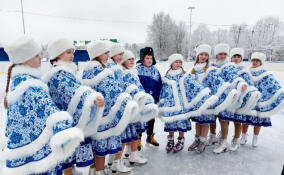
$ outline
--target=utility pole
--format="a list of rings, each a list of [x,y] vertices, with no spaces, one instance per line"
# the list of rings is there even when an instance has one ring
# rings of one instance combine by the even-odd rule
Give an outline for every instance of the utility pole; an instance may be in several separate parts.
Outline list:
[[[23,29],[24,35],[25,33],[25,28],[24,15],[23,8],[23,4],[22,0],[21,1],[21,9],[22,17]]]
[[[190,61],[190,57],[191,51],[190,52],[191,48],[191,36],[192,22],[192,10],[196,8],[193,6],[189,6],[188,8],[190,11],[190,27],[189,38],[189,42],[188,46],[189,44],[188,49],[188,61]]]

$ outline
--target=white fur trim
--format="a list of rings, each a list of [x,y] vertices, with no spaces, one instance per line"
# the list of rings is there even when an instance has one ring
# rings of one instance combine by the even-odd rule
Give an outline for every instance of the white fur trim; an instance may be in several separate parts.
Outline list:
[[[271,75],[273,75],[273,73],[269,71],[268,71],[266,72],[265,72],[261,74],[258,76],[253,76],[253,81],[256,82],[260,80],[266,76]]]
[[[15,77],[17,75],[22,74],[26,74],[31,75],[35,77],[40,78],[41,76],[41,68],[33,68],[29,66],[22,64],[20,65],[16,65],[12,70],[11,74],[11,78]]]
[[[216,114],[216,115],[220,112],[225,110],[228,106],[232,104],[232,103],[235,99],[237,94],[237,90],[233,89],[232,89],[227,96],[227,98],[220,104],[214,109],[207,109],[207,111],[205,111],[205,114]],[[231,86],[230,83],[226,82],[220,87],[215,95],[219,98],[220,98],[221,94],[229,87]]]
[[[279,89],[269,100],[267,100],[262,102],[258,102],[257,105],[257,106],[262,107],[267,106],[272,104],[270,103],[272,103],[278,98],[281,93],[284,93],[284,88]]]
[[[251,66],[250,71],[253,72],[257,72],[263,70],[265,70],[263,66],[258,66],[260,67],[252,68]]]
[[[80,80],[84,83],[83,84],[93,87],[97,85],[106,77],[110,75],[113,77],[114,77],[114,75],[112,71],[110,69],[106,68],[105,69],[93,78],[91,79],[84,79]]]
[[[235,112],[238,114],[242,114],[251,115],[253,114],[254,116],[258,114],[256,112],[255,110],[251,110],[256,106],[257,102],[260,98],[261,97],[261,93],[259,91],[256,91],[252,92],[252,94],[246,105],[242,108],[239,109]]]
[[[127,75],[128,73],[133,75],[137,77],[138,79],[139,77],[138,76],[138,72],[136,68],[127,69],[123,68],[123,71],[124,75]]]
[[[158,116],[159,118],[162,122],[169,123],[180,120],[185,120],[189,118],[190,117],[186,114],[180,114],[176,115],[168,117],[164,117],[160,115]]]
[[[163,82],[171,86],[173,91],[173,95],[175,103],[175,106],[169,107],[159,107],[159,110],[162,112],[169,112],[178,111],[182,109],[180,104],[180,100],[178,94],[178,90],[176,84],[177,83],[173,80],[170,80],[166,78],[163,78]]]
[[[139,90],[137,86],[135,84],[131,84],[131,85],[127,87],[125,91],[126,93],[130,93],[135,90]]]
[[[153,104],[149,104],[144,107],[144,111],[151,111],[151,112],[145,115],[141,116],[140,122],[147,122],[155,118],[158,114],[159,110],[157,105],[152,103]]]
[[[72,70],[72,74],[75,76],[77,69],[77,65],[73,62],[68,62],[60,60],[56,60],[58,61],[54,62],[53,66],[55,67],[58,66],[56,67],[61,66],[68,68],[69,68],[70,72],[69,70],[70,73]]]
[[[116,102],[115,103],[111,108],[111,110],[110,110],[108,115],[102,118],[101,123],[100,121],[100,125],[104,125],[110,123],[112,121],[113,121],[114,118],[117,112],[120,108],[122,103],[124,100],[124,99],[128,98],[131,99],[131,96],[127,93],[121,93],[117,98]]]
[[[4,150],[3,155],[4,155],[6,159],[10,160],[19,158],[32,155],[36,153],[35,152],[41,149],[49,140],[53,134],[53,127],[57,122],[61,121],[68,120],[71,122],[73,121],[70,115],[66,112],[60,111],[62,112],[58,112],[54,113],[47,118],[46,125],[45,129],[44,129],[39,137],[31,143],[27,145],[14,149],[8,149],[8,148]]]
[[[86,91],[90,91],[92,92],[86,99],[83,106],[82,113],[80,119],[77,124],[76,127],[83,129],[84,133],[86,136],[87,137],[92,135],[96,133],[98,126],[98,122],[94,122],[96,121],[100,121],[102,117],[103,113],[104,107],[97,107],[97,110],[95,116],[95,121],[91,122],[94,123],[95,123],[95,125],[86,127],[88,120],[89,122],[91,110],[92,106],[95,106],[94,101],[99,97],[103,98],[103,95],[102,97],[101,93],[96,92],[89,87],[85,86],[80,86],[76,91],[71,100],[67,109],[67,111],[71,114],[69,115],[74,115],[74,114],[81,99],[81,97]]]
[[[193,68],[195,71],[199,71],[203,70],[207,63],[205,62],[203,63],[197,63],[196,66],[195,64]]]
[[[117,71],[118,70],[124,71],[123,70],[121,65],[115,65],[110,68],[109,69],[113,72]]]
[[[71,156],[82,140],[84,139],[82,131],[79,130],[75,128],[70,128],[68,129],[61,132],[63,133],[59,133],[52,138],[51,143],[55,146],[56,144],[61,145],[58,143],[62,142],[67,144],[62,147],[57,145],[56,149],[51,150],[53,151],[48,155],[48,157],[41,160],[37,162],[31,162],[23,166],[22,166],[15,168],[10,168],[4,167],[2,173],[6,175],[10,175],[19,174],[23,175],[43,173],[54,167],[61,162],[63,162],[67,157]],[[72,142],[68,142],[71,138]]]
[[[63,160],[65,160],[75,152],[76,146],[77,148],[80,144],[80,142],[84,141],[84,137],[85,138],[83,133],[82,130],[76,127],[72,127],[62,131],[53,136],[50,141],[50,145],[52,149],[53,150],[62,149],[64,157],[63,156]],[[69,140],[72,139],[72,141]]]
[[[30,88],[40,88],[48,94],[49,94],[49,90],[47,85],[43,82],[41,80],[33,79],[29,79],[27,80],[22,82],[17,86],[16,86],[15,90],[11,91],[10,90],[7,94],[7,101],[9,105],[12,104],[13,104],[18,101],[21,96]]]
[[[89,124],[88,122],[90,119],[91,112],[91,108],[95,105],[94,102],[98,97],[104,98],[103,97],[100,93],[96,92],[94,92],[88,96],[84,103],[84,106],[82,110],[82,116],[81,114],[82,119],[80,119],[77,126],[80,128],[82,127],[85,137],[89,137],[95,134],[96,133],[103,115],[104,107],[100,107],[96,106],[97,108],[96,113],[92,121]]]
[[[243,78],[239,77],[235,79],[234,79],[232,83],[231,82],[232,88],[239,88],[238,87],[242,82],[244,82]],[[237,87],[236,87],[237,83],[238,85]],[[238,83],[238,82],[239,82],[240,83]]]
[[[258,116],[261,117],[268,117],[277,113],[282,110],[283,110],[284,106],[284,100],[282,100],[280,104],[276,105],[278,106],[272,110],[265,112],[258,112]]]
[[[42,80],[47,84],[54,75],[59,71],[64,71],[73,75],[74,75],[75,79],[76,77],[76,76],[73,70],[71,69],[67,66],[57,66],[55,67],[54,67],[47,72],[46,75],[45,74],[42,78]],[[79,81],[78,78],[77,81]]]
[[[212,91],[208,88],[205,88],[200,92],[199,93],[191,102],[188,102],[186,95],[184,84],[184,79],[188,76],[187,75],[183,76],[179,81],[180,81],[180,87],[182,95],[185,108],[189,108],[193,106],[201,100],[204,96],[209,94]]]
[[[168,75],[175,76],[179,74],[183,73],[181,68],[177,69],[179,70],[174,70],[170,69],[170,72],[169,70]]]
[[[93,139],[98,140],[108,138],[112,136],[119,136],[125,129],[129,123],[132,123],[132,121],[138,121],[140,117],[140,116],[138,113],[139,108],[137,103],[135,101],[129,100],[126,106],[122,117],[118,124],[113,128],[111,128],[105,131],[99,132],[98,132],[93,136],[92,137]],[[110,115],[111,113],[113,111],[110,111]]]
[[[218,97],[216,95],[212,95],[209,99],[207,99],[205,103],[200,106],[198,110],[189,112],[186,114],[190,117],[193,117],[203,115],[201,114],[205,114],[208,112],[206,112],[210,106],[214,104],[218,101]]]
[[[181,114],[169,117],[165,117],[161,116],[161,112],[159,116],[160,120],[167,123],[181,120],[185,120],[191,117],[199,116],[205,113],[206,109],[213,104],[218,100],[218,97],[214,95],[212,96],[208,99],[206,101],[206,103],[205,103],[201,106],[200,107],[198,110],[189,112],[185,114]]]
[[[206,70],[207,71],[201,74],[199,74],[198,78],[198,82],[201,83],[202,83],[205,77],[207,77],[207,76],[211,71],[218,70],[214,67],[212,66],[210,67]]]

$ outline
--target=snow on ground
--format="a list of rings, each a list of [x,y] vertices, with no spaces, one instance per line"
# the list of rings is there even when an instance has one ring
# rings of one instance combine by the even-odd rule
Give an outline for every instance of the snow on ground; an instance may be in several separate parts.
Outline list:
[[[188,174],[193,175],[265,175],[277,175],[281,174],[282,169],[284,162],[284,108],[283,111],[278,114],[271,117],[273,126],[268,128],[262,128],[259,138],[259,145],[257,148],[253,148],[251,144],[253,133],[252,127],[249,128],[249,133],[248,142],[245,146],[241,146],[237,152],[228,152],[218,155],[213,154],[214,146],[207,147],[203,154],[199,154],[187,151],[188,146],[193,142],[195,131],[194,123],[192,123],[192,131],[186,133],[185,136],[186,141],[184,150],[178,153],[171,153],[167,154],[165,151],[167,133],[163,132],[164,124],[158,119],[156,120],[155,127],[155,138],[160,142],[160,146],[158,149],[150,147],[144,146],[142,153],[149,161],[147,165],[135,168],[134,174],[139,175],[161,174],[166,175],[184,175]],[[6,75],[2,73],[0,76],[0,129],[0,146],[3,145],[3,135],[5,130],[3,126],[5,122],[5,112],[3,108],[3,97],[6,80]],[[273,71],[275,76],[284,87],[284,63],[266,63],[265,67],[269,70]],[[157,66],[163,77],[168,68],[168,63],[158,63]],[[228,142],[231,142],[234,131],[233,124],[230,123]],[[183,68],[188,72],[191,70],[193,63],[186,63]],[[2,157],[0,154],[0,170],[3,165]],[[78,169],[87,175],[88,169]],[[143,134],[143,143],[145,144],[146,134]],[[217,131],[220,130],[219,124],[217,124]]]

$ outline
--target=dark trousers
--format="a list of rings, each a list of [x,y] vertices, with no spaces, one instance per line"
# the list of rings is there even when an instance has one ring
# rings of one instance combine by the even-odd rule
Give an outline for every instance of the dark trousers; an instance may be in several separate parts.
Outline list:
[[[283,168],[281,175],[284,175],[284,165]]]
[[[147,122],[147,126],[148,124],[147,129],[147,135],[149,136],[153,135],[154,127],[155,119],[153,119]]]

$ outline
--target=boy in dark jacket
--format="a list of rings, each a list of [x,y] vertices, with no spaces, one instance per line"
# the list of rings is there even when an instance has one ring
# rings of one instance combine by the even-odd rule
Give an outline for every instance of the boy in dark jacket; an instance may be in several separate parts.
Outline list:
[[[156,63],[153,50],[151,47],[146,47],[140,50],[140,60],[136,63],[140,63],[142,64],[138,64],[136,68],[137,68],[138,74],[140,81],[146,92],[153,96],[155,103],[158,103],[162,84],[161,76],[157,68],[154,66]],[[153,134],[155,119],[152,120],[151,120],[146,124],[148,125],[147,132],[147,138],[146,142],[154,146],[159,146],[159,144],[154,138],[154,132]],[[142,148],[141,139],[142,134],[140,134],[140,137],[138,141],[139,143],[138,149],[140,150]]]

